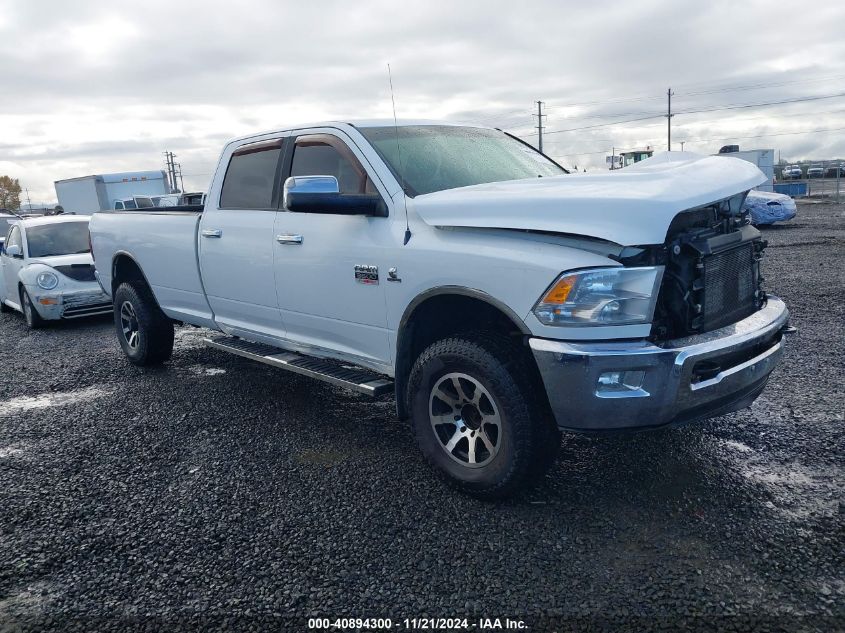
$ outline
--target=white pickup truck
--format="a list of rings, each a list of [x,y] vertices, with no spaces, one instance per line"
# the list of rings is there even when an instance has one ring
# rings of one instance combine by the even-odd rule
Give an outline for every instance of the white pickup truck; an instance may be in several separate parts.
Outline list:
[[[140,365],[161,363],[172,355],[174,321],[209,328],[209,346],[376,396],[393,390],[400,419],[410,419],[424,456],[446,479],[468,493],[487,498],[506,496],[541,476],[555,457],[562,430],[594,432],[652,428],[703,419],[746,407],[759,395],[780,357],[789,313],[781,300],[763,291],[760,264],[765,243],[742,210],[745,193],[766,178],[754,165],[742,160],[671,152],[615,172],[573,175],[523,142],[496,129],[429,122],[375,122],[313,124],[237,139],[224,148],[203,209],[179,208],[97,213],[89,225],[98,280],[113,300],[117,337],[130,362]]]

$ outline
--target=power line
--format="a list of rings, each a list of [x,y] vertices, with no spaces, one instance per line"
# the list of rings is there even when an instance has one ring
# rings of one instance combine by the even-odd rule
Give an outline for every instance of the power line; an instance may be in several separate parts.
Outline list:
[[[726,119],[701,119],[677,125],[676,128],[712,122],[718,122],[722,121],[727,122],[736,122],[756,120],[769,119],[771,116],[756,116],[752,117],[734,117]],[[814,111],[812,116],[845,112],[845,108],[841,108],[837,109],[824,111]]]
[[[829,132],[841,131],[845,130],[845,127],[840,127],[838,128],[829,128],[776,133],[741,136],[732,136],[724,138],[709,138],[685,139],[685,142],[691,143],[695,143],[715,141],[721,141],[737,139],[746,139],[763,138],[805,134]]]
[[[676,114],[692,114],[705,112],[718,111],[756,107],[762,107],[776,105],[814,101],[845,96],[845,93],[838,93],[836,94],[800,98],[768,102],[747,104],[738,104],[704,109],[680,111]]]
[[[779,87],[796,84],[809,83],[816,83],[822,81],[830,81],[845,78],[845,75],[838,75],[817,78],[761,83],[750,85],[729,86],[717,87],[693,93],[674,93],[678,96],[695,96],[725,92],[750,90],[771,87]],[[663,96],[653,93],[629,97],[609,99],[602,99],[562,104],[553,104],[546,107],[546,111],[560,108],[573,107],[587,105],[596,105],[651,100],[661,100]],[[722,82],[724,79],[694,82],[677,85],[682,88]]]
[[[711,138],[690,138],[684,139],[684,144],[699,143],[718,141],[743,140],[758,138],[764,138],[794,135],[831,132],[841,131],[845,130],[845,126],[836,128],[828,128],[764,134],[738,136],[734,135],[727,137],[719,138],[715,137]],[[575,156],[579,156],[599,154],[610,152],[613,148],[604,148],[606,149],[596,150],[585,152],[556,155],[552,158],[565,158]],[[647,145],[653,145],[653,143],[647,143]]]
[[[736,104],[711,108],[706,108],[695,110],[689,110],[676,112],[671,116],[683,114],[695,114],[707,112],[741,109],[756,107],[763,107],[820,100],[840,97],[845,96],[845,92],[836,94],[792,99],[768,102],[744,104]],[[660,118],[668,116],[664,113],[637,118],[579,127],[559,130],[545,131],[546,135],[591,129]],[[535,134],[530,134],[526,136],[532,136]]]
[[[777,82],[770,82],[751,85],[742,85],[730,87],[718,88],[696,92],[688,93],[682,93],[678,96],[696,96],[721,93],[726,92],[754,90],[758,89],[780,87],[788,85],[807,83],[816,83],[822,81],[832,81],[845,78],[845,75],[839,75],[837,76],[808,79]]]
[[[687,97],[738,91],[744,91],[780,87],[797,84],[816,83],[823,81],[832,81],[845,78],[845,74],[832,76],[782,81],[777,81],[747,85],[718,86],[695,92],[673,92],[676,97]],[[544,104],[545,112],[561,108],[594,105],[606,105],[639,101],[662,100],[662,96],[655,94],[642,94],[636,96],[608,99],[601,99],[552,105]],[[497,127],[505,127],[497,123],[502,118],[514,114],[528,114],[525,109],[520,108],[506,111],[496,114],[497,119],[487,119],[477,121],[480,123]],[[606,118],[616,116],[645,116],[651,114],[647,112],[628,112],[600,115],[586,115],[568,118],[582,119],[595,118]],[[724,79],[678,84],[681,88],[706,85],[725,81]]]

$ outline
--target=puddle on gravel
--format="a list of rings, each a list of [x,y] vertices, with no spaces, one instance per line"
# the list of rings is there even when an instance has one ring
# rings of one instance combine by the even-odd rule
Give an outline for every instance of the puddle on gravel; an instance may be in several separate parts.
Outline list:
[[[109,389],[94,386],[68,392],[48,393],[35,396],[25,396],[11,399],[0,403],[0,417],[26,411],[61,406],[95,400],[109,393]]]
[[[209,367],[202,365],[192,365],[185,368],[186,371],[198,376],[216,376],[226,374],[227,370],[222,368],[214,367]]]
[[[727,440],[723,443],[728,447],[743,453],[753,453],[755,450],[743,443],[731,440]]]
[[[786,517],[792,519],[803,519],[813,515],[833,516],[839,512],[840,500],[845,499],[845,490],[839,469],[835,467],[809,467],[796,462],[790,463],[779,463],[761,459],[751,458],[747,462],[737,464],[740,474],[749,482],[755,485],[764,487],[769,494],[769,500],[761,502],[768,507],[776,510]]]
[[[16,616],[24,616],[43,613],[47,605],[56,592],[53,584],[41,581],[33,583],[10,593],[5,597],[0,599],[0,622],[12,622]],[[11,630],[17,630],[14,626]]]
[[[821,516],[834,516],[841,511],[840,507],[845,500],[845,471],[837,465],[820,464],[809,466],[798,461],[779,460],[764,450],[759,451],[739,441],[714,438],[715,442],[708,445],[715,457],[726,464],[741,477],[740,482],[744,482],[760,504],[779,513],[789,520],[804,519],[812,515]]]
[[[0,459],[17,458],[24,456],[26,452],[21,444],[12,444],[7,446],[0,446]]]
[[[174,336],[175,345],[180,348],[191,347],[199,347],[204,345],[202,339],[207,336],[207,332],[201,329],[190,327],[180,327],[175,329]]]

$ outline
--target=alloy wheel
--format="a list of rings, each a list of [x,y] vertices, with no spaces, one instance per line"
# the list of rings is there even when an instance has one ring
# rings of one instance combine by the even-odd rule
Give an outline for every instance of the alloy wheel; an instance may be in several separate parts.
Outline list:
[[[429,413],[432,429],[442,449],[454,460],[466,467],[477,468],[487,465],[495,458],[501,446],[502,424],[500,413],[492,396],[478,380],[464,373],[449,373],[440,378],[432,388],[429,400]]]
[[[128,301],[124,301],[120,309],[120,315],[121,327],[125,341],[132,350],[137,349],[139,344],[139,326],[137,317],[133,305]]]

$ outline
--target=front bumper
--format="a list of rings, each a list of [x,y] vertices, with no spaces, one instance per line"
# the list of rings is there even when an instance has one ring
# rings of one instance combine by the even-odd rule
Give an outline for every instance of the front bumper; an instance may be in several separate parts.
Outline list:
[[[723,414],[749,406],[762,390],[771,372],[778,363],[783,353],[782,330],[787,325],[789,314],[783,301],[770,295],[765,307],[742,321],[707,333],[666,342],[659,345],[646,341],[593,342],[582,343],[533,338],[529,342],[540,371],[557,424],[561,429],[591,431],[642,429],[686,422]],[[614,375],[631,377],[628,385],[616,390],[607,390],[606,384]]]
[[[48,320],[69,319],[112,313],[112,303],[110,298],[95,284],[93,289],[89,290],[63,291],[65,292],[48,291],[38,288],[32,288],[30,292],[33,300],[33,305],[41,317]]]

